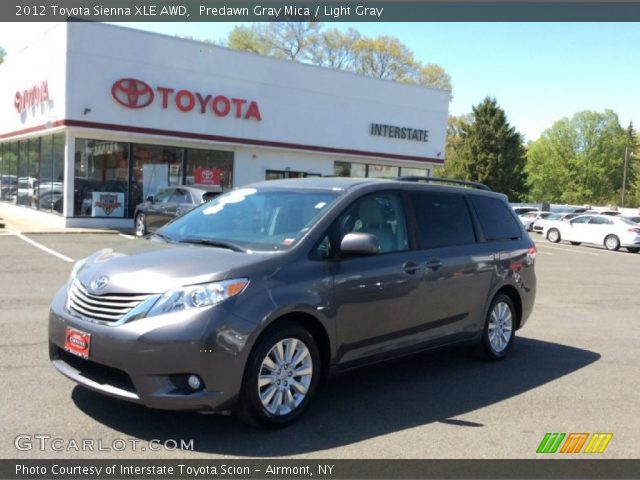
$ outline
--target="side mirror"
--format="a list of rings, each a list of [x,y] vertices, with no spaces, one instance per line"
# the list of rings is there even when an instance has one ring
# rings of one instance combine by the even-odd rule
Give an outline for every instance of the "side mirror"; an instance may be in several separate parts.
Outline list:
[[[150,203],[153,203],[154,201],[154,195],[149,195],[146,197],[146,201]]]
[[[380,253],[380,246],[377,238],[375,235],[368,233],[348,233],[343,238],[340,245],[340,253],[348,255],[375,255]]]

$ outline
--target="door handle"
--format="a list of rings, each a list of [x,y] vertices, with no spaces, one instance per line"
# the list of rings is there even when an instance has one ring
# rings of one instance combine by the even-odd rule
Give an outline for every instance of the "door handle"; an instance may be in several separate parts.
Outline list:
[[[420,265],[416,263],[410,261],[405,263],[404,263],[402,267],[404,272],[411,275],[415,274],[420,268]]]
[[[428,261],[425,266],[429,269],[434,270],[436,270],[442,266],[442,261],[438,258],[433,257],[428,260]]]

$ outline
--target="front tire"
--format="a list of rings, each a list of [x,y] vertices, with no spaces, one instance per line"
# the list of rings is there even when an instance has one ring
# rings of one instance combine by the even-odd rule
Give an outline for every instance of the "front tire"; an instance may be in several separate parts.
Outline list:
[[[317,390],[320,379],[321,363],[318,347],[312,335],[304,328],[293,322],[287,322],[276,325],[259,340],[250,357],[246,369],[237,412],[240,418],[250,424],[265,428],[279,428],[294,422],[304,411]]]
[[[620,248],[620,242],[619,238],[615,235],[609,235],[605,238],[604,243],[604,245],[607,250],[616,251]]]
[[[632,247],[627,247],[628,252],[633,253],[638,253],[640,250],[640,248]]]
[[[547,233],[547,238],[550,242],[554,243],[558,243],[561,239],[561,237],[560,233],[558,229],[552,228],[554,229],[550,229]]]
[[[482,346],[485,354],[491,360],[499,360],[505,357],[510,349],[514,339],[516,326],[517,316],[512,300],[506,295],[501,293],[496,296],[492,302],[487,314],[482,339]]]
[[[142,237],[147,234],[147,229],[146,218],[144,213],[140,213],[136,215],[135,220],[135,233],[136,237]]]

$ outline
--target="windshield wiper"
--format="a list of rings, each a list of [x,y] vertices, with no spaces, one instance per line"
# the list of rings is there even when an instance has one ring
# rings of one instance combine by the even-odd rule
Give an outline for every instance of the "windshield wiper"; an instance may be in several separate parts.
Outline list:
[[[225,248],[233,251],[240,252],[246,252],[246,250],[238,245],[227,241],[221,240],[210,239],[195,237],[187,237],[179,240],[180,243],[186,243],[202,245],[221,248]]]

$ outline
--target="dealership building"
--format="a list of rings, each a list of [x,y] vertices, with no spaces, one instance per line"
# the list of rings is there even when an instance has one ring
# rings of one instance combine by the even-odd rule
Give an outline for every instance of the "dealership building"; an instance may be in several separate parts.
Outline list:
[[[55,214],[62,226],[129,227],[135,206],[160,188],[173,185],[201,185],[226,190],[266,179],[324,176],[394,177],[400,175],[430,175],[443,162],[450,91],[399,83],[231,50],[200,42],[97,23],[57,23],[40,32],[26,48],[0,65],[0,201]]]

